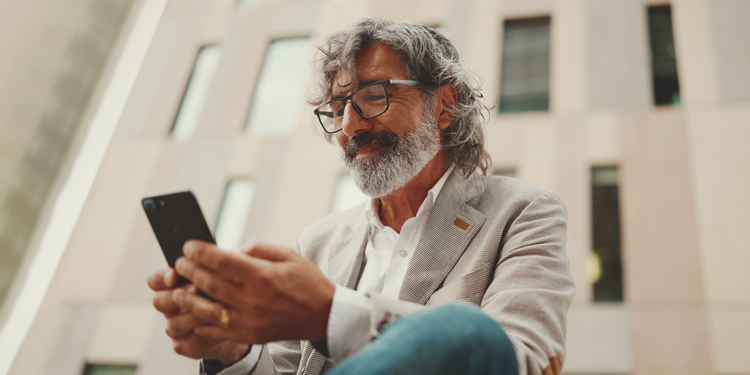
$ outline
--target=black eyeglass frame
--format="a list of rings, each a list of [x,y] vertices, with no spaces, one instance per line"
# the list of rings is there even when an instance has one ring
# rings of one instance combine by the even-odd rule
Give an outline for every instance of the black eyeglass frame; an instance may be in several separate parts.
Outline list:
[[[318,119],[321,126],[327,134],[334,134],[342,130],[343,127],[331,132],[327,130],[321,118],[321,113],[320,109],[325,106],[335,102],[341,102],[345,108],[347,102],[351,100],[352,106],[362,119],[371,119],[380,116],[389,110],[389,101],[387,87],[392,84],[401,84],[409,87],[430,86],[439,86],[435,83],[412,80],[383,80],[368,84],[359,88],[353,93],[345,97],[335,99],[331,100],[316,108],[314,112]],[[354,103],[352,99],[355,94],[368,87],[374,86],[375,85],[379,85],[383,86],[384,93],[386,101],[386,107],[382,112],[374,116],[368,117],[364,116],[360,107]]]

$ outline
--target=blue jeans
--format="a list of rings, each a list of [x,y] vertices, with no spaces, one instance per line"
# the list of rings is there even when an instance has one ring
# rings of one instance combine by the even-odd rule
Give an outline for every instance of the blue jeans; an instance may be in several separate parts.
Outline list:
[[[518,375],[518,367],[514,349],[512,344],[499,324],[481,311],[479,307],[465,303],[455,303],[425,310],[407,317],[397,319],[388,324],[377,339],[360,351],[343,361],[326,374],[332,375],[353,374],[361,375],[378,374],[489,374]]]

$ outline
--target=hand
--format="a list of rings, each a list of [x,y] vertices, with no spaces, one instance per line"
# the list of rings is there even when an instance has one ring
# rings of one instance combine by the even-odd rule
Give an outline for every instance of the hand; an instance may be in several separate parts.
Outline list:
[[[215,339],[255,344],[273,341],[297,339],[316,341],[326,336],[329,315],[335,289],[315,265],[291,249],[263,243],[255,243],[245,247],[239,252],[229,252],[218,249],[215,245],[193,239],[184,245],[184,257],[179,258],[176,264],[176,271],[209,295],[226,304],[216,303],[192,293],[180,293],[177,297],[177,304],[198,318],[214,324],[195,327],[196,334]],[[221,324],[222,308],[229,313],[229,325],[225,326]]]
[[[206,322],[183,310],[175,302],[175,295],[185,294],[196,295],[197,289],[192,285],[177,287],[177,275],[172,268],[159,269],[150,275],[148,281],[149,287],[156,292],[153,301],[154,307],[167,318],[168,326],[166,333],[172,339],[175,352],[194,359],[217,359],[226,364],[232,364],[240,360],[242,355],[246,352],[248,345],[224,340],[219,340],[195,334],[195,329]]]

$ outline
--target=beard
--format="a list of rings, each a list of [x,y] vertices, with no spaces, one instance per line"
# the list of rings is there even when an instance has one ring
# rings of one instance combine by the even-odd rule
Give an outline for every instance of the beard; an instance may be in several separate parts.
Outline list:
[[[367,195],[373,198],[379,198],[403,187],[413,179],[441,149],[440,133],[431,110],[431,106],[427,106],[424,115],[425,121],[421,126],[401,139],[393,133],[387,132],[372,133],[368,132],[351,138],[344,146],[342,156],[357,186]],[[357,150],[368,146],[380,146],[385,150],[381,153],[362,159],[356,159]]]

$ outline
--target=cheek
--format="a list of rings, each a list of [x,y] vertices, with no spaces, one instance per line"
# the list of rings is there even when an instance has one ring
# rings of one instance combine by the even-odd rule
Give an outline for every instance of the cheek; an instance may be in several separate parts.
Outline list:
[[[382,117],[383,123],[386,124],[389,129],[400,137],[412,132],[421,126],[424,120],[423,117],[423,107],[420,102],[415,101],[398,105],[392,106]],[[376,120],[381,118],[379,116]]]
[[[334,137],[336,141],[342,149],[343,149],[345,145],[349,140],[350,138],[343,133],[343,131],[340,131],[334,135]]]

